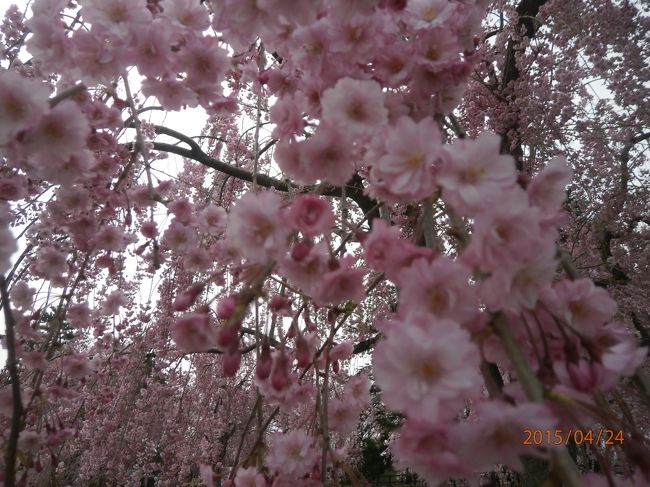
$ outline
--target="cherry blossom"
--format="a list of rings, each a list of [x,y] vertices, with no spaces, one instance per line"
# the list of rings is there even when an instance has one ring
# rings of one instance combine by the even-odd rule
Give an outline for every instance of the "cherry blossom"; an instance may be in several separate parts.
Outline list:
[[[285,246],[289,231],[286,226],[282,225],[280,219],[281,200],[277,195],[269,192],[255,193],[250,192],[242,197],[229,215],[229,222],[227,232],[227,237],[232,245],[243,256],[255,262],[262,263],[271,258],[275,257],[279,251]]]
[[[25,11],[9,6],[0,25],[0,287],[6,367],[0,387],[2,478],[5,485],[99,485],[316,486],[376,484],[381,473],[407,471],[415,483],[495,484],[539,477],[569,486],[648,484],[647,405],[648,175],[647,16],[637,2],[414,0],[186,0],[98,1],[33,0]],[[556,431],[620,431],[620,445],[552,444],[546,437]],[[524,430],[545,432],[542,445],[524,445]],[[381,452],[381,461],[369,464],[372,451]]]
[[[5,145],[20,131],[28,128],[36,124],[42,115],[47,112],[47,105],[48,91],[46,86],[36,80],[26,80],[14,71],[1,71],[0,76],[0,121],[0,145]]]
[[[187,352],[205,351],[215,346],[217,341],[217,330],[210,322],[210,318],[208,314],[204,312],[199,312],[186,315],[176,320],[171,329],[172,338],[180,349]]]
[[[501,192],[513,186],[515,182],[515,169],[511,157],[499,154],[500,138],[495,134],[485,133],[475,140],[458,140],[446,149],[449,159],[441,168],[438,176],[438,180],[443,189],[443,198],[457,211],[463,214],[479,209],[484,205],[494,203]]]
[[[387,120],[387,111],[384,106],[383,97],[380,86],[375,81],[359,80],[346,78],[338,81],[336,85],[324,92],[322,98],[323,120],[335,126],[343,132],[355,135],[368,135],[373,130],[385,124]]]
[[[308,435],[302,430],[294,430],[285,434],[277,434],[272,438],[270,447],[269,456],[267,461],[270,468],[274,471],[295,479],[300,478],[310,472],[317,458],[317,452],[313,444],[313,438]]]
[[[414,416],[434,418],[438,417],[445,402],[457,400],[464,394],[472,397],[480,386],[480,379],[478,375],[478,355],[475,345],[471,343],[469,334],[453,321],[436,319],[430,316],[420,314],[411,316],[405,320],[393,323],[388,331],[386,340],[378,344],[373,354],[373,363],[377,382],[383,391],[383,399],[388,406],[399,411],[407,411]]]

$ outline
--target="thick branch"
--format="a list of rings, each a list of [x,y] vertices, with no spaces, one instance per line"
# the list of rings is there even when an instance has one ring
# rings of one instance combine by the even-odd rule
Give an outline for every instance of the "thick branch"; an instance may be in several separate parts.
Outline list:
[[[622,150],[620,158],[621,168],[620,190],[623,195],[627,193],[629,177],[629,168],[628,166],[630,158],[630,150],[638,143],[650,139],[650,132],[630,138],[629,140]]]
[[[377,334],[372,337],[359,342],[355,344],[353,350],[353,354],[358,354],[366,352],[372,349],[378,340],[381,334]]]
[[[246,170],[223,162],[206,154],[195,140],[181,133],[163,126],[155,126],[155,130],[159,134],[171,136],[187,144],[189,149],[172,144],[157,142],[152,143],[154,150],[177,154],[185,158],[194,160],[206,166],[233,177],[253,183],[253,173]],[[353,200],[365,214],[370,212],[369,220],[379,216],[378,209],[376,209],[377,202],[363,193],[363,179],[356,173],[346,186],[346,196]],[[255,179],[258,185],[268,188],[273,188],[279,191],[287,192],[293,187],[298,187],[289,181],[276,179],[263,174],[257,174]],[[320,187],[310,186],[304,188],[302,192],[317,192],[325,196],[334,196],[338,197],[342,195],[342,188],[328,185]],[[261,150],[268,150],[269,145]]]
[[[15,468],[17,452],[17,444],[22,422],[23,407],[21,397],[15,347],[15,340],[14,333],[15,321],[10,306],[6,280],[4,275],[0,275],[0,293],[3,306],[6,328],[7,353],[8,353],[7,363],[12,389],[12,415],[11,428],[5,458],[5,472],[4,485],[7,487],[13,487],[15,484]]]
[[[516,26],[516,33],[519,34],[522,29],[525,29],[524,35],[530,39],[533,38],[539,27],[539,22],[535,19],[540,9],[546,2],[546,0],[522,0],[517,7],[516,11],[519,16],[518,22]],[[520,74],[516,60],[516,52],[518,48],[518,41],[511,37],[508,41],[506,51],[506,58],[503,70],[503,76],[501,82],[501,91],[508,90],[509,85],[518,79]],[[506,153],[511,153],[515,159],[517,168],[520,172],[523,168],[523,151],[520,143],[517,139],[515,146],[511,149],[512,141],[507,133],[517,130],[519,126],[518,117],[515,117],[513,123],[503,131],[502,136],[501,152]]]

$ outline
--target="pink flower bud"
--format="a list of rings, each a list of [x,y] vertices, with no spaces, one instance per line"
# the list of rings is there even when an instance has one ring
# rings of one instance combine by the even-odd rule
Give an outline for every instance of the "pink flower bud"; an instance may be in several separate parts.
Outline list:
[[[179,312],[186,311],[194,302],[204,289],[204,283],[198,283],[191,286],[186,290],[183,293],[179,294],[174,302],[174,310]]]
[[[297,262],[300,262],[308,256],[311,250],[311,246],[309,243],[302,241],[304,242],[299,242],[294,245],[291,250],[291,258]]]
[[[217,318],[221,320],[226,320],[230,318],[233,314],[235,310],[237,303],[235,296],[232,295],[227,297],[220,301],[217,307]]]
[[[223,355],[222,362],[223,372],[226,377],[234,377],[240,367],[242,354],[239,350],[236,349],[232,351],[228,351]]]
[[[233,326],[224,326],[218,329],[217,336],[217,344],[220,349],[225,350],[230,350],[236,347],[239,339],[238,334],[238,328]]]
[[[261,350],[259,358],[256,367],[256,375],[259,380],[263,381],[267,379],[271,373],[272,365],[272,360],[271,355],[270,346],[266,337],[264,337],[262,341]]]
[[[303,335],[299,335],[296,341],[296,345],[295,356],[299,368],[304,368],[308,366],[311,362],[311,352],[308,344],[306,340]]]
[[[269,305],[273,312],[278,312],[290,306],[290,300],[285,296],[280,295],[276,295],[271,298]]]
[[[156,224],[153,222],[146,222],[144,223],[143,223],[140,230],[143,236],[150,239],[156,237],[158,233]]]
[[[149,244],[149,242],[145,242],[145,243],[141,245],[136,248],[135,253],[137,255],[142,255],[148,246]]]
[[[332,362],[332,371],[336,374],[338,374],[340,370],[340,368],[339,361],[336,360]]]
[[[271,386],[277,391],[281,391],[289,386],[290,382],[288,367],[288,360],[283,350],[275,358],[274,364],[271,376]]]

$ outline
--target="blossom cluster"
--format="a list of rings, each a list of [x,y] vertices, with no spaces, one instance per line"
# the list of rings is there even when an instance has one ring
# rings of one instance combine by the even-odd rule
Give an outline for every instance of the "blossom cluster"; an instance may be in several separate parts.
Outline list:
[[[21,475],[25,482],[74,477],[82,484],[169,485],[197,482],[244,487],[331,485],[343,472],[358,484],[347,454],[373,391],[399,419],[390,447],[395,460],[434,486],[448,479],[476,480],[501,465],[523,474],[525,454],[547,458],[553,477],[574,486],[564,446],[532,450],[520,440],[523,429],[556,430],[601,425],[626,431],[630,453],[628,481],[649,481],[646,446],[627,410],[623,420],[604,408],[602,396],[639,369],[648,353],[627,330],[615,299],[605,288],[578,274],[562,244],[569,219],[566,189],[574,176],[566,159],[558,155],[536,170],[525,171],[509,130],[461,130],[453,113],[482,54],[481,23],[488,6],[484,0],[137,0],[33,0],[31,17],[25,20],[12,8],[2,29],[3,42],[23,46],[33,59],[24,63],[11,46],[0,57],[0,269],[10,355],[9,378],[0,390],[5,479]],[[145,121],[146,112],[200,107],[210,116],[202,135],[192,136]],[[186,158],[170,177],[164,152]],[[353,358],[374,348],[363,370]],[[508,125],[498,113],[490,123]]]

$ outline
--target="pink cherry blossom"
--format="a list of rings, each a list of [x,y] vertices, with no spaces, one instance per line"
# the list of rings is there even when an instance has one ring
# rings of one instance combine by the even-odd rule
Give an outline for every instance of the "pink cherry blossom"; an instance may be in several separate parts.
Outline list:
[[[0,74],[0,146],[7,144],[17,133],[28,128],[36,123],[39,119],[48,109],[48,92],[45,86],[37,81],[23,78],[17,72],[2,70]]]
[[[465,454],[464,444],[457,425],[428,421],[424,419],[417,419],[409,418],[405,422],[397,438],[392,446],[393,451],[399,464],[412,469],[432,485],[437,485],[449,478],[461,478],[471,476],[470,457]]]
[[[442,0],[412,0],[408,3],[407,12],[413,15],[413,22],[416,27],[428,27],[443,24],[452,14],[455,8],[455,4]]]
[[[443,70],[451,65],[458,57],[458,53],[460,49],[457,39],[451,29],[442,27],[427,30],[418,43],[418,48],[416,52],[420,56],[416,59],[420,65],[431,72],[436,73]],[[449,11],[453,6],[448,3]]]
[[[402,285],[402,297],[400,304],[399,311],[404,314],[417,313],[430,313],[438,318],[449,319],[462,323],[474,317],[478,311],[475,287],[468,284],[472,273],[463,264],[456,262],[445,256],[440,256],[430,262],[422,259],[417,260],[399,274],[398,282]]]
[[[105,83],[119,75],[125,67],[126,55],[126,47],[124,39],[121,35],[98,27],[91,32],[83,30],[76,31],[70,40],[70,50],[73,54],[68,55],[74,59],[74,64],[71,60],[72,69],[76,71],[75,76],[87,83]]]
[[[291,225],[297,230],[301,232],[307,237],[311,237],[328,232],[334,224],[335,218],[330,206],[326,201],[314,195],[303,195],[296,199],[287,210],[287,216]]]
[[[502,193],[500,203],[477,214],[473,229],[472,239],[462,258],[464,262],[486,271],[494,270],[507,266],[509,261],[515,260],[522,261],[532,258],[540,252],[540,247],[546,246],[548,239],[541,225],[541,213],[535,208],[529,208],[525,192],[516,186]]]
[[[387,110],[384,106],[383,94],[379,84],[374,81],[345,78],[338,81],[334,87],[323,92],[322,101],[323,121],[333,125],[343,132],[353,135],[368,135],[387,122]]]
[[[218,235],[225,231],[227,214],[223,208],[212,204],[207,206],[201,211],[197,217],[198,228],[202,231],[211,235]]]
[[[515,406],[499,401],[483,401],[477,405],[478,422],[462,425],[470,449],[475,468],[481,470],[489,468],[496,463],[501,463],[519,472],[525,470],[519,455],[527,454],[540,455],[537,451],[529,449],[522,439],[522,432],[526,429],[546,431],[555,431],[558,421],[548,407],[542,404],[526,404]]]
[[[313,444],[313,438],[307,434],[302,430],[294,430],[284,434],[275,434],[272,438],[267,461],[269,468],[274,471],[292,478],[301,478],[310,472],[318,457],[317,452]]]
[[[194,210],[194,206],[186,198],[182,198],[174,201],[170,203],[167,207],[169,212],[175,216],[175,220],[183,224],[183,225],[187,225],[191,222]]]
[[[469,334],[453,321],[437,319],[431,316],[421,314],[410,316],[391,327],[386,339],[377,345],[373,354],[373,363],[376,380],[383,393],[383,400],[390,408],[400,411],[408,411],[411,415],[419,417],[437,418],[442,411],[441,405],[447,400],[456,400],[464,395],[473,396],[481,385],[478,373],[479,355],[477,348],[470,340]]]
[[[91,323],[91,310],[86,303],[77,303],[71,305],[68,307],[67,316],[69,322],[76,328],[87,328]]]
[[[538,254],[525,261],[511,263],[509,267],[495,270],[488,279],[484,281],[480,287],[479,295],[490,310],[506,310],[517,311],[534,308],[542,290],[552,281],[555,274],[556,252],[552,242],[548,242],[540,248]]]
[[[171,328],[171,334],[174,341],[180,350],[187,353],[206,351],[216,346],[217,342],[217,329],[211,324],[209,315],[203,311],[186,315],[176,320]]]
[[[319,283],[314,291],[314,301],[320,305],[329,304],[337,305],[349,300],[356,303],[361,302],[365,296],[365,291],[363,282],[363,278],[366,274],[368,270],[361,268],[352,268],[353,259],[343,258],[338,268],[322,275]]]
[[[515,183],[515,168],[513,158],[499,153],[500,137],[494,134],[485,133],[475,140],[458,140],[445,149],[449,159],[442,166],[438,175],[438,181],[443,189],[443,199],[461,214],[467,214],[489,204],[496,202],[502,191],[512,187]]]
[[[91,374],[95,368],[95,364],[84,355],[80,354],[72,354],[64,357],[61,362],[62,363],[62,367],[66,374],[72,378],[79,378]]]
[[[71,102],[63,102],[45,114],[35,126],[26,134],[26,143],[31,153],[40,153],[55,154],[58,158],[65,159],[71,157],[77,151],[85,146],[86,137],[90,134],[89,124],[77,106]]]
[[[48,363],[45,352],[35,351],[31,351],[29,352],[25,352],[22,357],[23,361],[28,368],[33,369],[44,370],[48,367]]]
[[[48,279],[52,279],[61,275],[67,271],[67,263],[66,261],[67,255],[55,247],[43,247],[38,252],[34,261],[33,268],[34,272],[41,277]]]
[[[342,435],[347,435],[353,431],[357,424],[360,412],[360,410],[356,404],[347,398],[329,400],[328,407],[328,426],[331,430],[341,434]]]
[[[281,262],[281,267],[291,282],[302,289],[310,291],[319,288],[323,274],[327,271],[330,258],[329,250],[325,242],[322,241],[313,246],[299,243],[292,248],[292,252],[290,257],[285,257]]]
[[[23,199],[27,194],[27,181],[24,177],[18,176],[13,176],[9,177],[0,177],[0,199],[5,200],[16,200]]]
[[[122,291],[118,290],[114,290],[108,295],[104,301],[102,308],[103,312],[107,315],[111,316],[119,313],[120,308],[128,304],[127,298]]]
[[[250,467],[246,468],[240,468],[237,472],[234,482],[235,482],[235,487],[266,487],[266,481],[261,473],[259,473],[258,469],[254,467]]]
[[[207,9],[201,4],[197,4],[189,0],[162,0],[161,5],[166,16],[188,29],[194,31],[203,31],[209,27],[210,21]]]
[[[250,192],[243,196],[237,203],[230,214],[226,235],[231,245],[244,257],[253,262],[262,263],[279,256],[279,252],[286,248],[289,229],[283,224],[280,216],[281,202],[279,196],[267,191],[257,193]]]
[[[352,355],[354,346],[350,341],[346,341],[338,344],[332,348],[329,352],[330,359],[334,361],[341,361],[349,359]]]
[[[95,238],[96,248],[111,251],[118,251],[123,249],[125,242],[125,236],[122,229],[111,225],[103,226]]]
[[[344,392],[344,396],[355,402],[359,408],[364,409],[370,405],[370,380],[367,374],[358,374],[350,378],[346,385]]]
[[[18,281],[13,287],[10,294],[13,305],[18,308],[26,309],[30,309],[34,300],[35,293],[35,289],[31,288],[27,282],[23,281]]]
[[[371,268],[385,273],[389,279],[396,280],[398,275],[403,268],[407,267],[415,260],[421,258],[429,258],[434,254],[430,249],[416,246],[404,239],[400,237],[399,230],[396,226],[388,226],[386,222],[382,220],[376,219],[373,223],[372,231],[365,238],[362,243],[364,250],[364,257],[367,263]]]
[[[200,85],[205,83],[212,84],[217,84],[222,80],[229,65],[229,60],[226,51],[220,47],[218,41],[213,37],[203,37],[197,42],[192,43],[189,47],[183,51],[183,66],[187,69],[188,81],[193,85]]]
[[[25,430],[20,432],[18,443],[19,448],[23,451],[28,452],[32,452],[38,450],[42,446],[44,442],[44,438],[43,434],[33,430]]]
[[[300,97],[290,96],[283,96],[273,106],[270,111],[270,117],[277,127],[273,130],[272,135],[274,138],[283,139],[293,135],[301,135],[304,129],[305,125],[302,115],[302,105]]]
[[[82,14],[85,21],[90,23],[94,26],[100,26],[109,30],[116,35],[124,36],[141,25],[144,26],[151,18],[151,14],[146,8],[144,4],[135,4],[127,0],[117,0],[109,4],[100,0],[81,0]]]
[[[373,154],[377,159],[369,162],[372,168],[370,174],[372,182],[386,188],[389,193],[409,201],[416,201],[432,195],[436,190],[434,165],[438,160],[440,154],[441,144],[440,134],[433,120],[425,119],[416,124],[410,117],[400,117],[395,125],[386,129],[387,133],[380,136],[383,141],[385,153]]]
[[[174,54],[171,48],[173,43],[172,33],[166,24],[160,22],[150,24],[147,28],[139,29],[133,32],[134,40],[136,47],[133,54],[134,60],[140,74],[150,77],[155,77],[161,73],[166,73],[170,71],[173,61]]]
[[[557,313],[579,332],[592,336],[600,330],[603,324],[616,315],[617,307],[616,302],[611,298],[605,289],[598,287],[589,279],[579,279],[574,281],[562,280],[554,286],[558,306]]]
[[[175,220],[173,220],[169,227],[164,233],[161,240],[161,244],[173,251],[181,253],[186,251],[195,245],[197,238],[196,232],[191,228]]]
[[[222,485],[226,487],[307,487],[364,482],[367,439],[391,438],[386,452],[396,474],[405,468],[429,484],[499,482],[522,470],[524,455],[541,456],[547,479],[572,487],[580,483],[647,484],[650,453],[642,442],[647,426],[644,380],[648,276],[648,130],[646,44],[649,21],[639,3],[604,0],[557,2],[462,0],[30,0],[32,18],[10,5],[0,25],[0,268],[9,296],[3,290],[8,380],[21,393],[23,409],[16,436],[11,387],[0,390],[2,475],[6,485],[39,485],[47,479],[74,479],[74,485]],[[599,445],[581,445],[587,454],[570,458],[564,445],[523,445],[525,428],[547,432],[597,428],[623,431],[624,446],[601,452],[603,477],[584,476]],[[399,419],[396,429],[384,430],[384,412]],[[189,121],[166,112],[192,108]],[[616,400],[609,408],[599,395],[605,393]]]
[[[619,375],[628,376],[633,375],[635,371],[644,361],[648,354],[648,347],[639,347],[635,337],[629,334],[625,328],[619,325],[611,325],[601,329],[597,340],[608,345],[602,353],[601,362],[604,368],[609,372],[613,372]]]
[[[184,81],[180,81],[170,77],[165,77],[161,80],[148,78],[142,82],[142,91],[147,96],[153,96],[157,98],[162,106],[169,110],[179,110],[184,107],[196,107],[198,103],[197,95]]]
[[[546,213],[551,215],[559,211],[566,195],[565,187],[571,180],[572,173],[567,164],[565,159],[561,157],[556,157],[549,161],[543,170],[538,173],[532,180],[527,190],[531,205],[539,208]]]
[[[158,235],[158,231],[157,226],[154,222],[146,222],[141,225],[141,234],[147,238],[154,238]]]
[[[306,167],[311,175],[307,182],[313,183],[320,179],[335,185],[342,185],[348,182],[354,172],[354,161],[352,147],[347,135],[339,126],[331,124],[320,124],[314,135],[299,144],[299,163],[301,167]]]
[[[274,160],[283,172],[287,174],[292,180],[298,184],[310,184],[318,180],[311,172],[311,167],[308,161],[303,158],[301,154],[302,145],[298,142],[293,141],[290,137],[287,141],[283,141],[278,144],[274,152]]]

